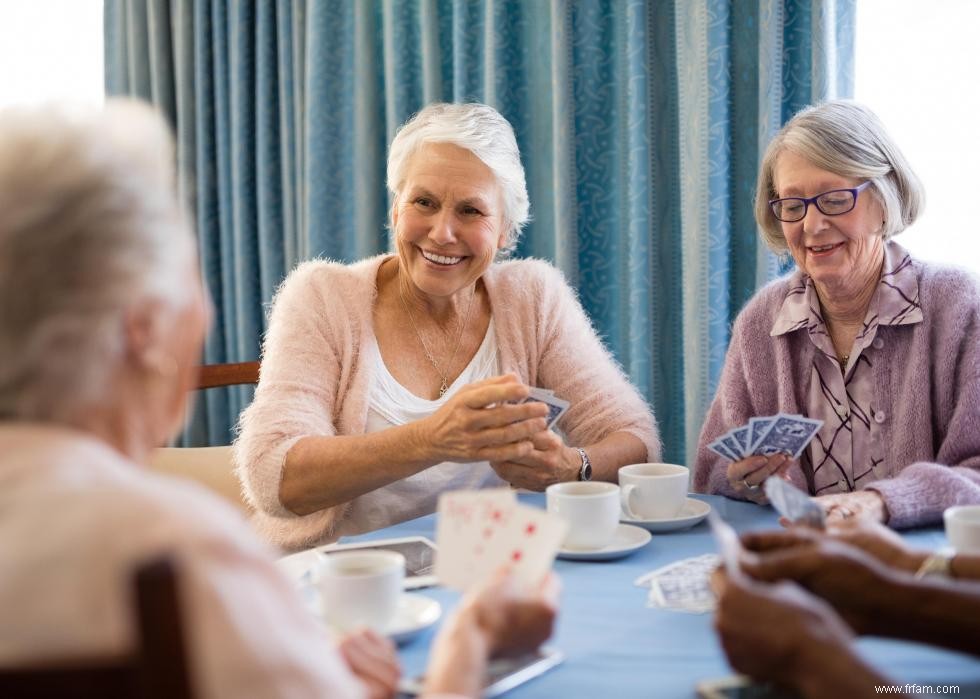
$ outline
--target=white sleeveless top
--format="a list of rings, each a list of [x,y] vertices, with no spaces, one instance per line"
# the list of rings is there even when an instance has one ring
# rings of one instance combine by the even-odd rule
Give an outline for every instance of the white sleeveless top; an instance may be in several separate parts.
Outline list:
[[[490,487],[503,487],[507,485],[493,470],[487,461],[470,463],[442,462],[411,476],[356,498],[348,515],[338,528],[338,535],[347,536],[378,529],[434,512],[439,494],[444,491]],[[500,374],[498,344],[492,319],[485,336],[475,356],[441,398],[430,400],[420,398],[401,385],[391,374],[384,362],[377,345],[373,345],[374,378],[369,394],[366,432],[370,433],[413,422],[431,415],[465,385]]]

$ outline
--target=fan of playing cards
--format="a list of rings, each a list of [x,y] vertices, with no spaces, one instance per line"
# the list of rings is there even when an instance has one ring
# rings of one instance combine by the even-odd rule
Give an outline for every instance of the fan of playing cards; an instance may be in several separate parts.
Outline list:
[[[436,537],[437,548],[435,574],[441,584],[462,591],[482,582],[503,566],[507,566],[518,580],[527,585],[537,584],[550,569],[568,528],[567,520],[543,510],[518,503],[514,491],[507,489],[490,489],[477,491],[454,491],[441,494],[439,498]]]
[[[779,453],[789,454],[793,459],[798,459],[808,444],[823,425],[823,421],[795,415],[781,413],[774,416],[751,418],[749,424],[731,430],[708,445],[710,450],[731,461],[738,461],[749,456],[757,455],[770,456]]]

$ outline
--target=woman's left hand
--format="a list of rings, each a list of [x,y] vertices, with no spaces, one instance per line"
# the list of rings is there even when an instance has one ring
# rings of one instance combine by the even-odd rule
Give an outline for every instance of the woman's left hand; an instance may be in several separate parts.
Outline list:
[[[491,462],[491,466],[501,478],[515,487],[536,491],[542,491],[550,485],[559,482],[576,480],[581,467],[581,457],[577,450],[566,446],[560,437],[550,429],[535,434],[532,438],[534,449],[526,456],[513,461],[499,462]]]
[[[827,524],[838,524],[846,520],[854,518],[866,518],[883,523],[887,522],[888,516],[887,509],[884,501],[880,494],[872,490],[863,490],[852,492],[819,496],[814,499],[824,508]]]
[[[367,696],[371,699],[387,699],[395,696],[401,671],[394,645],[386,638],[371,630],[354,631],[346,636],[339,643],[340,652],[353,674],[359,678],[367,690]]]

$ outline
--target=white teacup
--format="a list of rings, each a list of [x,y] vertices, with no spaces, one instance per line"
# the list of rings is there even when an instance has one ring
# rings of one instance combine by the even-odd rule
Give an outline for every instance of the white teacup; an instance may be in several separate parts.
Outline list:
[[[689,469],[684,466],[661,463],[644,463],[625,466],[619,469],[619,481],[621,492],[621,503],[623,512],[629,519],[640,520],[665,519],[675,517],[682,509],[688,496]]]
[[[944,515],[945,532],[949,542],[957,553],[963,553],[980,554],[980,505],[965,505],[952,507],[945,510]]]
[[[316,581],[321,597],[324,616],[329,624],[340,631],[357,627],[366,626],[383,633],[395,617],[403,587],[405,559],[402,554],[392,551],[351,551],[326,554],[317,571]]]
[[[546,490],[547,512],[559,515],[570,523],[563,545],[565,549],[590,550],[603,548],[611,542],[618,528],[620,507],[619,488],[616,484],[605,482],[567,482],[551,485]]]

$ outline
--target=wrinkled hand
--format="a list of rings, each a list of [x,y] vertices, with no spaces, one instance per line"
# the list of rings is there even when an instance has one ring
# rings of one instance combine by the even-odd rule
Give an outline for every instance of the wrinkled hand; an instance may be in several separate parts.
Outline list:
[[[814,499],[824,508],[827,524],[839,523],[851,519],[865,518],[878,522],[886,522],[888,517],[884,501],[880,494],[872,490],[863,490],[853,492],[819,496]]]
[[[386,638],[369,629],[351,633],[342,638],[339,644],[340,653],[352,671],[366,687],[369,699],[388,699],[395,696],[401,672],[394,645]]]
[[[828,526],[827,533],[834,538],[847,544],[863,550],[887,566],[913,573],[917,571],[927,556],[927,552],[916,551],[907,546],[903,540],[897,533],[885,526],[868,518],[851,518]]]
[[[502,479],[517,487],[541,492],[551,484],[565,481],[576,480],[581,467],[581,457],[577,450],[566,446],[560,437],[550,429],[532,436],[533,450],[523,457],[508,461],[492,461],[490,465]]]
[[[789,456],[785,454],[776,454],[769,456],[755,455],[730,463],[727,470],[727,477],[731,486],[739,497],[750,500],[759,504],[769,504],[761,485],[767,478],[774,475],[787,478],[787,472],[792,462]]]
[[[873,629],[875,608],[880,597],[893,581],[894,574],[878,560],[856,548],[806,527],[795,527],[786,531],[748,533],[741,538],[746,552],[741,559],[741,566],[745,573],[758,580],[767,582],[789,580],[796,582],[831,604],[857,632],[865,633]]]
[[[534,449],[532,437],[546,430],[547,406],[539,402],[516,404],[508,402],[521,400],[529,396],[529,387],[521,383],[513,373],[466,385],[432,415],[415,423],[423,449],[438,461],[472,462],[477,461],[508,461],[523,458]]]
[[[806,660],[806,652],[823,647],[845,652],[852,635],[848,628],[825,602],[807,593],[795,584],[784,582],[773,585],[759,583],[740,576],[730,579],[721,573],[714,577],[720,588],[715,624],[724,650],[733,668],[758,680],[769,681],[797,688],[805,673],[822,670]]]
[[[490,657],[503,657],[518,656],[535,650],[551,636],[557,613],[558,596],[560,588],[557,577],[550,573],[536,589],[528,590],[520,586],[515,578],[503,569],[485,585],[476,589],[465,598],[458,616],[460,623],[470,624],[485,638]]]

